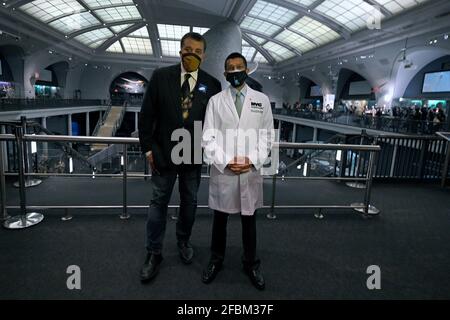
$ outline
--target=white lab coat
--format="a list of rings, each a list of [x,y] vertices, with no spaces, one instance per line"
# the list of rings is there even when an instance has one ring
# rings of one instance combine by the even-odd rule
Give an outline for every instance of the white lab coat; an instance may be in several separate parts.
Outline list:
[[[263,179],[260,170],[267,159],[274,140],[274,124],[270,102],[267,96],[248,87],[240,118],[238,116],[230,88],[224,90],[211,98],[208,104],[205,118],[202,142],[204,150],[204,159],[206,163],[211,165],[209,192],[209,208],[228,213],[240,213],[244,215],[253,215],[255,210],[263,206]],[[236,156],[247,156],[253,164],[251,171],[237,176],[225,166]],[[256,143],[243,143],[244,132],[250,129],[256,130]],[[227,140],[227,134],[235,135]]]

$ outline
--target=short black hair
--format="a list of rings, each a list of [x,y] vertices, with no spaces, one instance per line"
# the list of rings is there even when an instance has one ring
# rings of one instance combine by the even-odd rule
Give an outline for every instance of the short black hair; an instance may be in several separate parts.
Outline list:
[[[194,40],[196,41],[203,42],[204,46],[204,50],[205,52],[207,47],[206,40],[201,34],[194,32],[189,32],[183,36],[180,42],[180,48],[183,48],[184,45],[184,41],[189,38]]]
[[[245,57],[240,53],[239,52],[235,52],[233,53],[232,53],[226,58],[224,68],[225,66],[225,70],[227,70],[227,64],[228,60],[234,59],[237,58],[241,58],[244,62],[245,68],[247,68],[247,61]]]

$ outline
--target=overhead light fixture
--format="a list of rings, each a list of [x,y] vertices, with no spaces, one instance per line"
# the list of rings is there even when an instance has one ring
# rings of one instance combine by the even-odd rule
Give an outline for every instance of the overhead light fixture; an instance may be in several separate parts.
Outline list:
[[[444,40],[448,40],[449,36],[450,35],[446,34],[444,36]]]

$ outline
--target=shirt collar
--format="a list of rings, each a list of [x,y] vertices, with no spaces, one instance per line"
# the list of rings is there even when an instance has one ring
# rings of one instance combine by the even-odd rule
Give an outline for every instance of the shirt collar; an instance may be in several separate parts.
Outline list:
[[[189,73],[194,80],[197,81],[198,77],[198,72],[199,72],[198,70],[200,69],[195,70],[197,71],[191,72]],[[184,75],[188,73],[184,68],[183,63],[181,63],[181,76],[184,81]]]
[[[240,90],[241,95],[245,97],[247,93],[247,84],[244,84],[243,88],[242,86],[241,92]],[[230,87],[230,91],[231,89],[232,96],[236,96],[236,95],[238,92],[239,91],[235,88],[231,86]]]

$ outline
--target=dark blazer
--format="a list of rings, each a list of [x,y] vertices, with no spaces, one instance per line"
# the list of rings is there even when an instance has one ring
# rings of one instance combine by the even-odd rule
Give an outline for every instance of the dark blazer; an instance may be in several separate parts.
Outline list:
[[[194,145],[201,149],[201,141],[194,142],[194,121],[200,121],[203,123],[208,102],[211,97],[221,91],[221,83],[216,79],[204,71],[199,70],[196,86],[193,92],[193,103],[189,113],[189,117],[183,122],[181,103],[181,64],[175,65],[155,70],[147,87],[139,117],[139,137],[142,151],[145,155],[146,151],[152,150],[155,164],[158,169],[162,169],[175,166],[170,158],[173,147],[178,143],[171,141],[172,132],[177,129],[184,128],[188,130],[191,136],[192,147],[191,148],[192,162],[194,154]],[[201,139],[201,132],[196,138]]]

